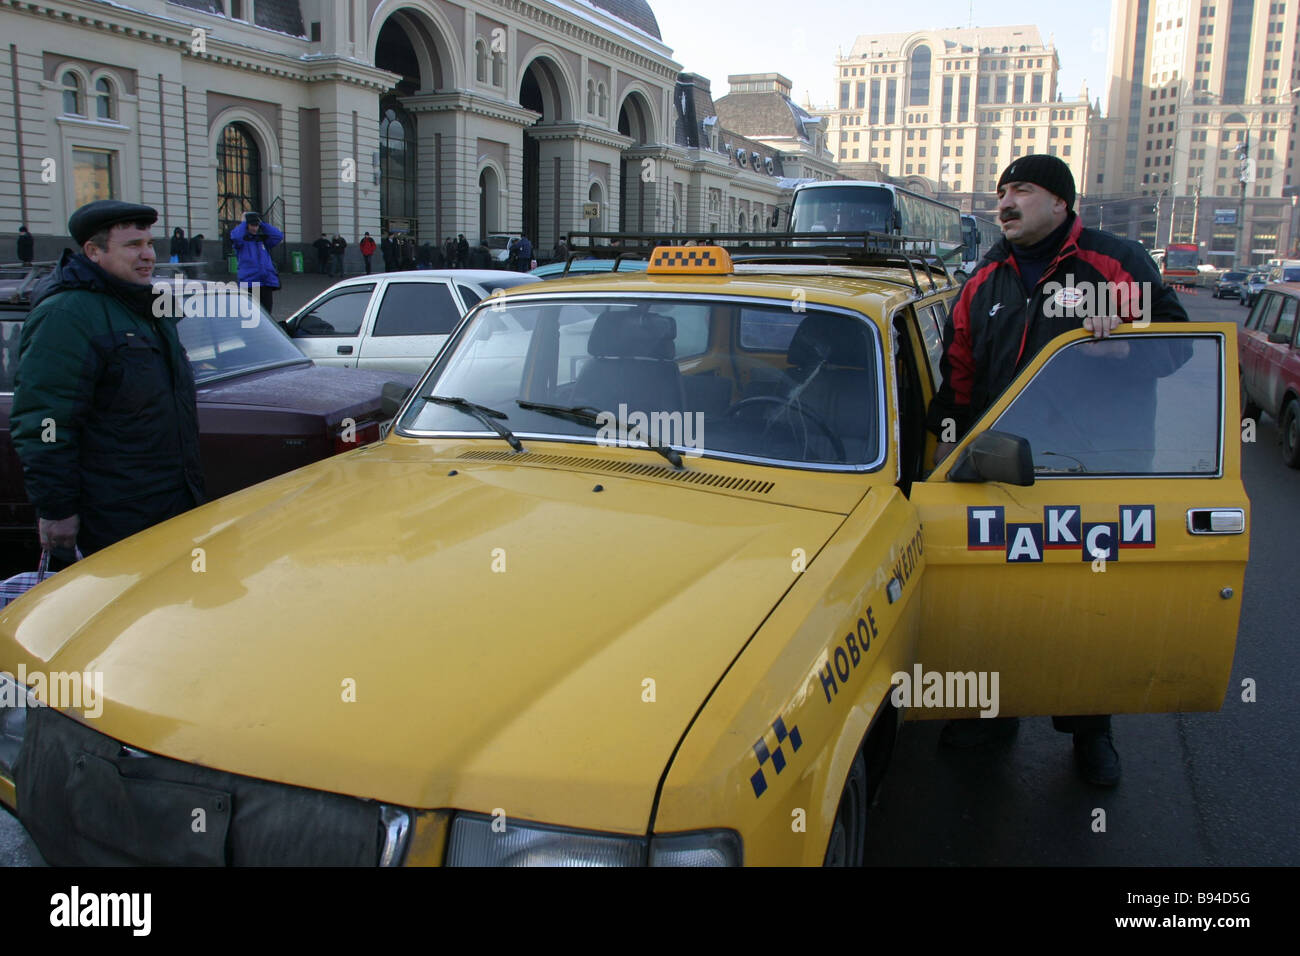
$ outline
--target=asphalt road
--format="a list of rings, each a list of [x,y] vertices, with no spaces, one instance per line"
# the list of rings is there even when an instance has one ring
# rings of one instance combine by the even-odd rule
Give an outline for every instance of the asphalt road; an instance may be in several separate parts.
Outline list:
[[[1296,793],[1300,791],[1300,644],[1291,601],[1300,529],[1300,473],[1282,465],[1274,421],[1263,418],[1255,442],[1244,447],[1244,478],[1252,504],[1251,548],[1233,675],[1227,700],[1219,713],[1116,716],[1113,727],[1125,774],[1119,786],[1109,791],[1092,788],[1076,778],[1068,735],[1055,733],[1047,717],[1022,721],[1017,738],[976,752],[952,752],[938,747],[939,723],[907,723],[869,825],[868,860],[879,865],[1279,865],[1300,863],[1295,821]],[[0,811],[0,865],[41,865],[40,857],[14,818]],[[1193,320],[1242,320],[1247,311],[1233,301],[1219,302],[1206,293],[1183,299]],[[1240,701],[1241,681],[1248,676],[1256,681],[1257,703]],[[1095,809],[1106,810],[1106,832],[1094,832]]]

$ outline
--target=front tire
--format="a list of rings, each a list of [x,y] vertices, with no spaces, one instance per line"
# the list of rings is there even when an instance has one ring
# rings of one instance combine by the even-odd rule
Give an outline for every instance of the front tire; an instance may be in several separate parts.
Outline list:
[[[866,827],[871,796],[865,759],[861,746],[855,754],[832,828],[824,862],[826,867],[862,867],[865,857]]]
[[[1282,456],[1285,463],[1293,469],[1300,469],[1300,402],[1292,398],[1286,405],[1281,417],[1281,434]]]

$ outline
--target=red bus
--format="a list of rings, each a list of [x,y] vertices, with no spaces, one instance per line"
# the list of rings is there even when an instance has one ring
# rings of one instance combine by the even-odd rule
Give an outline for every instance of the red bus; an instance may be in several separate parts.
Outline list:
[[[1167,284],[1188,285],[1193,284],[1198,276],[1199,248],[1196,244],[1170,244],[1166,246],[1163,262],[1161,267],[1162,277]]]

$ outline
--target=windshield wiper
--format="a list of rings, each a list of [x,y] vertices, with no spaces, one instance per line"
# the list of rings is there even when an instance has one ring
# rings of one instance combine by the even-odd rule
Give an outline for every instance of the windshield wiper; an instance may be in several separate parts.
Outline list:
[[[523,452],[523,446],[510,430],[496,420],[506,419],[508,415],[497,410],[472,402],[460,397],[442,396],[427,396],[427,401],[459,409],[475,418],[502,438],[517,452]]]
[[[516,404],[522,408],[556,416],[595,428],[602,427],[603,423],[597,417],[601,414],[609,414],[612,418],[612,413],[603,412],[591,406],[565,406],[521,400],[516,400]],[[648,436],[644,438],[647,447],[665,457],[675,468],[683,469],[684,467],[680,454],[671,447],[649,442]]]

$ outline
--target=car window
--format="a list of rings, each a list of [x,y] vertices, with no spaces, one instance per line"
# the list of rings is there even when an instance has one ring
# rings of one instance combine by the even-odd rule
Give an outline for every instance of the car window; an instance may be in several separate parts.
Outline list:
[[[178,337],[188,356],[196,381],[200,383],[232,374],[286,363],[307,361],[285,332],[261,310],[259,305],[248,296],[220,289],[203,295],[186,296],[182,316],[177,325]]]
[[[1281,304],[1281,297],[1273,295],[1261,295],[1259,300],[1251,317],[1254,324],[1253,328],[1267,335],[1274,330],[1279,316]]]
[[[388,285],[375,322],[373,336],[378,337],[416,335],[449,334],[459,321],[461,314],[454,301],[448,286],[441,282],[393,282]]]
[[[1288,282],[1293,282],[1300,281],[1300,268],[1287,268],[1282,270],[1281,277],[1281,281]]]
[[[1042,477],[1092,475],[1172,476],[1205,476],[1217,473],[1220,459],[1221,340],[1214,336],[1178,336],[1132,335],[1108,343],[1076,342],[1053,355],[991,427],[1029,439],[1036,475]]]
[[[357,287],[350,287],[333,294],[313,306],[293,323],[292,333],[295,337],[338,336],[358,336],[375,285]]]
[[[879,331],[864,316],[812,306],[794,313],[786,300],[763,304],[721,296],[645,295],[630,299],[609,294],[571,294],[562,298],[516,297],[476,311],[434,366],[398,429],[413,434],[459,433],[484,434],[483,425],[455,408],[417,398],[455,395],[503,413],[502,423],[520,435],[564,441],[628,444],[639,421],[659,443],[700,450],[700,454],[808,465],[845,465],[864,470],[879,468],[885,457],[884,399]],[[604,421],[522,407],[520,401],[580,409]],[[739,319],[752,347],[742,351],[737,337],[729,334]],[[681,362],[682,356],[704,354],[712,342],[714,346],[707,363]]]
[[[940,372],[940,362],[943,350],[942,336],[946,318],[946,306],[941,302],[918,310],[918,320],[932,376],[932,383],[936,389],[942,380]]]
[[[20,335],[25,314],[15,312],[0,314],[0,392],[12,392],[14,385],[14,379],[18,364]]]
[[[1275,329],[1275,334],[1283,336],[1287,342],[1291,341],[1295,329],[1297,312],[1297,300],[1288,296],[1274,296],[1283,301],[1279,320]]]
[[[476,290],[469,286],[463,283],[458,283],[457,288],[467,310],[471,308],[479,302],[482,298]]]

